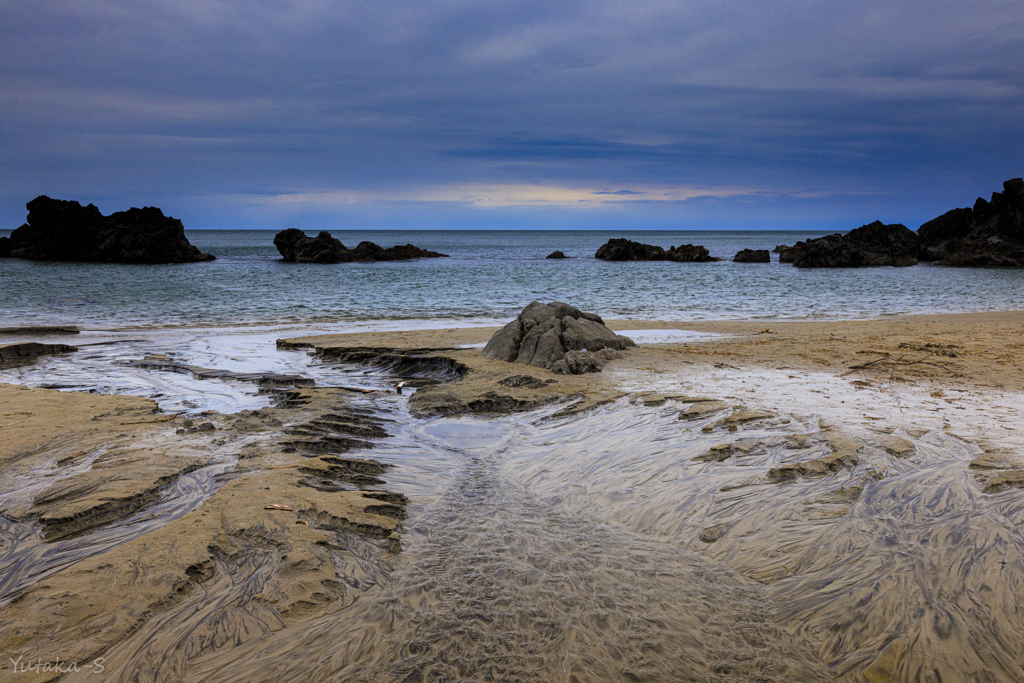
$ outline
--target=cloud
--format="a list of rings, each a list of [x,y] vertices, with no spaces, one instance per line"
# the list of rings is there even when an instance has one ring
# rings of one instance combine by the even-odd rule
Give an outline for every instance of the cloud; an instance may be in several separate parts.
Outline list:
[[[1024,172],[1013,144],[1024,132],[1024,18],[1019,1],[819,2],[566,1],[429,0],[401,5],[358,0],[80,1],[0,4],[0,221],[22,218],[24,201],[41,192],[78,198],[120,197],[129,202],[163,195],[198,205],[213,195],[241,203],[265,196],[291,196],[290,209],[323,197],[338,197],[337,206],[422,202],[484,209],[584,205],[622,212],[661,202],[687,217],[695,205],[690,194],[738,202],[754,193],[773,199],[756,210],[798,217],[800,202],[825,197],[859,197],[841,204],[851,218],[880,208],[880,197],[907,207],[906,223],[998,188],[1001,181]],[[752,226],[764,217],[750,209]]]

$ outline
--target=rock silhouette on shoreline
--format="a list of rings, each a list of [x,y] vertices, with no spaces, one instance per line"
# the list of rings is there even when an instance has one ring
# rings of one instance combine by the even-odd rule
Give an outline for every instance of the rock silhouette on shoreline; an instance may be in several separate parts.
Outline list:
[[[201,253],[186,237],[180,220],[167,216],[157,207],[135,208],[105,216],[92,203],[84,207],[77,201],[67,201],[40,196],[27,203],[28,212],[27,222],[12,232],[10,238],[0,238],[0,256],[36,260],[139,264],[209,262],[215,259],[214,255]]]
[[[373,243],[365,241],[353,249],[349,249],[326,231],[322,231],[315,237],[308,237],[303,231],[296,229],[288,229],[278,233],[273,240],[284,261],[300,263],[341,263],[358,262],[401,261],[422,258],[435,258],[448,257],[445,254],[422,249],[409,244],[396,246],[385,249]]]
[[[776,247],[782,263],[791,262],[797,267],[812,268],[869,267],[886,266],[906,267],[918,264],[919,240],[918,235],[901,224],[886,225],[876,221],[844,234],[835,234],[799,242],[791,247],[780,245]]]
[[[533,301],[512,321],[492,336],[482,352],[486,358],[527,364],[563,374],[584,374],[590,372],[599,372],[608,361],[621,357],[619,351],[636,345],[631,339],[616,334],[607,328],[599,316],[581,311],[573,306],[560,302],[545,304]]]
[[[770,263],[771,259],[768,250],[759,250],[743,249],[736,254],[733,261],[739,263]]]
[[[644,244],[621,238],[613,238],[599,248],[595,254],[595,258],[608,261],[662,261],[685,262],[713,262],[721,259],[710,256],[708,250],[702,246],[685,244],[678,247],[671,247],[667,250],[657,246]]]
[[[1024,267],[1024,179],[1017,178],[1003,182],[1004,191],[993,193],[990,202],[978,197],[973,207],[954,209],[922,225],[918,232],[921,242],[920,259],[926,261],[932,261],[939,265],[970,267]]]

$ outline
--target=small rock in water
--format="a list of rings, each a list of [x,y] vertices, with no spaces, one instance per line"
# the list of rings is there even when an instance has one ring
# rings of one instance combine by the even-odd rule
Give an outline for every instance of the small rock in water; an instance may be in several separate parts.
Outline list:
[[[733,261],[739,263],[770,263],[771,259],[768,250],[759,250],[743,249],[736,254]]]

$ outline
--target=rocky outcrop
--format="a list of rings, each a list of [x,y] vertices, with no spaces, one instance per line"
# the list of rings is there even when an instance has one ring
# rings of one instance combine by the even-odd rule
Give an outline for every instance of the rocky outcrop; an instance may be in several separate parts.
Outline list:
[[[213,255],[202,253],[187,240],[181,221],[164,215],[157,207],[133,208],[104,217],[93,204],[83,207],[76,201],[67,201],[41,196],[27,203],[28,214],[27,223],[15,230],[7,241],[0,244],[0,256],[38,260],[149,264],[156,263],[183,263],[215,260]]]
[[[10,238],[6,237],[0,237],[0,258],[10,258],[12,249],[13,249],[12,244]]]
[[[634,342],[626,337],[617,335],[606,327],[599,316],[583,312],[568,304],[557,302],[546,304],[532,302],[515,319],[493,335],[483,350],[483,354],[486,358],[527,364],[566,374],[580,374],[599,371],[613,356],[609,353],[635,346]]]
[[[279,232],[273,240],[284,261],[302,263],[341,263],[358,262],[401,261],[422,258],[434,258],[447,257],[447,254],[421,249],[410,244],[396,246],[385,249],[373,243],[365,241],[353,249],[349,249],[326,231],[322,231],[315,237],[308,237],[303,231],[296,229],[290,229]]]
[[[547,259],[564,259],[569,258],[561,251],[555,251],[545,257]]]
[[[736,254],[733,261],[739,263],[770,263],[771,259],[768,250],[759,250],[743,249]]]
[[[777,245],[773,251],[779,254],[779,263],[792,263],[799,252],[800,248],[806,244],[805,242],[799,240],[795,246]]]
[[[61,344],[44,344],[33,342],[17,342],[19,343],[0,344],[0,362],[35,356],[57,354],[69,353],[77,351],[78,347]]]
[[[990,201],[978,198],[973,208],[955,209],[922,225],[919,229],[921,260],[935,262],[940,265],[971,267],[1024,267],[1024,179],[1018,178],[1003,182],[1004,191],[993,193]]]
[[[710,256],[708,250],[702,246],[685,244],[678,247],[671,247],[667,250],[657,246],[644,244],[625,239],[617,238],[610,240],[599,248],[595,254],[595,258],[608,261],[662,261],[685,262],[707,262],[721,260],[715,257]]]
[[[886,225],[876,221],[842,235],[836,234],[796,243],[793,264],[798,267],[819,268],[885,266],[912,266],[918,263],[919,242],[918,235],[901,224]]]
[[[623,353],[607,348],[594,352],[583,350],[568,351],[561,359],[552,364],[551,371],[560,374],[584,374],[602,371],[607,362],[624,358]]]

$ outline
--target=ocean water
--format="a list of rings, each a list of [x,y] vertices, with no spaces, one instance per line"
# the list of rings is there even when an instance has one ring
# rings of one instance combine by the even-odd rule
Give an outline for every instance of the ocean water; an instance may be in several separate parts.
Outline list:
[[[562,300],[609,318],[686,320],[773,318],[793,319],[864,318],[907,313],[1007,310],[1024,308],[1024,270],[948,269],[924,264],[909,268],[804,270],[774,262],[766,264],[605,263],[592,256],[607,239],[620,236],[666,247],[687,243],[706,245],[712,255],[730,259],[741,248],[768,248],[826,234],[817,232],[699,231],[618,233],[594,231],[500,231],[332,232],[349,247],[367,239],[386,247],[408,243],[449,254],[451,258],[392,263],[319,265],[283,263],[273,244],[274,231],[190,231],[188,237],[196,246],[219,257],[212,263],[161,265],[118,265],[0,260],[0,321],[5,325],[71,324],[94,330],[244,326],[267,328],[305,326],[334,330],[436,325],[463,325],[506,321],[532,300]],[[543,257],[557,249],[574,258],[550,262]]]

